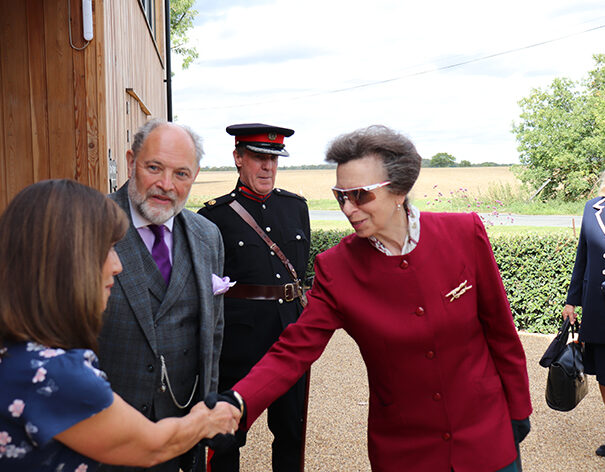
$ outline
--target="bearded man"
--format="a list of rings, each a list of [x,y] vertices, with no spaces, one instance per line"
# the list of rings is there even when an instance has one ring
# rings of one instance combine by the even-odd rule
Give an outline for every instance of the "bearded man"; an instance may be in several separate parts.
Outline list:
[[[185,415],[195,403],[205,398],[206,394],[217,391],[218,366],[223,334],[223,296],[213,296],[212,275],[222,276],[224,259],[222,238],[218,228],[204,217],[184,209],[191,187],[198,173],[202,150],[200,138],[188,128],[159,120],[153,120],[146,123],[134,136],[132,147],[127,153],[129,180],[115,193],[109,196],[128,214],[131,223],[125,237],[115,245],[124,270],[116,277],[105,314],[104,325],[99,341],[100,367],[107,373],[113,390],[150,420],[156,421],[166,417]],[[170,472],[204,470],[203,448],[198,447],[185,455],[147,470]],[[103,467],[107,471],[135,471],[132,467]]]

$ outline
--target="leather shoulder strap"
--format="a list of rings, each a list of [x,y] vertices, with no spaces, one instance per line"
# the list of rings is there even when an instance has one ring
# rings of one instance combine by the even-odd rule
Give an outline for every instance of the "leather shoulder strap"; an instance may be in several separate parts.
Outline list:
[[[274,251],[281,261],[291,274],[294,282],[300,284],[299,279],[295,270],[295,269],[276,243],[271,240],[268,235],[264,232],[245,208],[240,203],[234,200],[228,204],[250,227],[252,227],[272,251]],[[302,290],[301,292],[301,302],[305,307],[306,301],[302,295]]]
[[[245,222],[255,230],[271,250],[275,252],[293,277],[295,281],[299,279],[294,268],[290,262],[280,249],[259,226],[254,219],[240,203],[234,200],[228,204]]]

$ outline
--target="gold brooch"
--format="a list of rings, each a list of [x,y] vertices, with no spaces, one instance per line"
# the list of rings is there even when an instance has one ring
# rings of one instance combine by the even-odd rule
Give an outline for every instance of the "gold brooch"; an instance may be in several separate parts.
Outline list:
[[[463,282],[457,287],[446,294],[446,297],[451,297],[449,301],[451,302],[458,298],[466,292],[472,288],[472,285],[467,285],[467,280]]]

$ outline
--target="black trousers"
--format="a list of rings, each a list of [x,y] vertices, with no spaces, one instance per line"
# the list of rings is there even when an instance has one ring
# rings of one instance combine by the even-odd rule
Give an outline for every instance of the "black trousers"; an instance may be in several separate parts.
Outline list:
[[[273,472],[299,472],[301,459],[302,447],[303,418],[305,401],[305,393],[306,374],[285,394],[268,407],[268,427],[274,437],[272,445],[272,466]],[[210,472],[239,472],[240,449],[234,449],[225,453],[213,455],[210,461]],[[237,431],[236,436],[240,448],[246,444],[246,432]],[[230,380],[220,382],[227,386],[219,385],[219,392],[227,389],[234,385],[236,381]]]

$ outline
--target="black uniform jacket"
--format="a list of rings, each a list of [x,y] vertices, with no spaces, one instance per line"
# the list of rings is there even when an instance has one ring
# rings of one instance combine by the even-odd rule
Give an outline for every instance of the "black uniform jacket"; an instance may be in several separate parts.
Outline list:
[[[304,198],[296,194],[276,188],[264,202],[255,201],[241,194],[238,189],[242,182],[238,182],[237,187],[230,193],[205,203],[199,212],[218,226],[222,234],[225,248],[225,258],[224,275],[240,284],[269,285],[283,285],[293,281],[291,274],[276,255],[261,238],[228,204],[235,199],[248,211],[273,242],[278,245],[294,267],[299,278],[304,279],[310,248],[310,231],[308,207]],[[274,300],[251,300],[225,297],[225,332],[220,367],[220,377],[238,379],[245,375],[270,347],[287,325],[296,321],[303,310],[297,298],[290,302]]]

